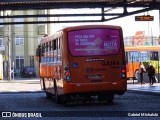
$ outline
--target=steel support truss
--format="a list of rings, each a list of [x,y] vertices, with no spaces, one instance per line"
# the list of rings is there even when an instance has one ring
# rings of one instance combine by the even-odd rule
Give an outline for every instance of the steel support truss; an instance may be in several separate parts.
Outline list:
[[[64,17],[62,18],[69,17],[85,17],[83,16],[92,17],[100,17],[100,19],[92,20],[86,20],[80,19],[82,20],[77,20],[71,19],[73,20],[67,20],[47,21],[36,21],[18,22],[6,22],[0,23],[0,25],[19,24],[40,24],[59,23],[72,23],[91,22],[103,22],[132,15],[148,11],[157,9],[158,11],[160,8],[160,0],[158,3],[157,0],[153,0],[149,2],[141,2],[137,3],[136,1],[137,0],[132,0],[132,2],[128,2],[125,0],[120,1],[122,2],[112,3],[89,3],[85,2],[85,3],[76,2],[70,3],[65,3],[57,4],[59,3],[52,4],[43,4],[43,7],[40,3],[35,4],[31,4],[30,8],[29,5],[30,4],[15,4],[9,7],[4,8],[5,6],[6,5],[2,5],[2,6],[0,9],[5,10],[7,8],[11,10],[34,10],[53,9],[73,9],[77,10],[79,8],[89,8],[93,9],[97,8],[101,9],[101,13],[93,13],[71,14],[54,14],[28,15],[20,15],[8,16],[10,15],[4,16],[0,16],[1,19],[7,18],[11,19],[12,18],[29,18],[48,17],[60,17],[58,18]],[[114,9],[118,9],[120,8],[124,9],[122,13],[117,13],[113,12],[113,13],[108,12],[108,11],[112,11]],[[129,8],[140,8],[140,9],[135,11],[129,12],[126,10]],[[109,16],[109,18],[106,17]],[[133,2],[135,1],[135,3]],[[0,3],[1,5],[1,1]]]

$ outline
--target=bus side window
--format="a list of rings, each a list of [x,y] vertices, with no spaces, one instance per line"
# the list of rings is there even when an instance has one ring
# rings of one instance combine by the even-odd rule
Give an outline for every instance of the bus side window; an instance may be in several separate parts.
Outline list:
[[[63,50],[62,45],[62,37],[60,37],[60,61],[62,61],[62,48]]]
[[[51,51],[53,51],[53,39],[51,42]]]
[[[131,52],[128,52],[128,62],[133,62],[133,54],[132,56]]]
[[[49,51],[53,50],[52,49],[51,45],[51,41],[49,41]]]
[[[52,40],[52,50],[54,50],[54,40]]]
[[[52,43],[53,50],[56,50],[56,40],[53,40]]]
[[[45,48],[46,48],[46,52],[48,52],[48,43],[47,41]]]
[[[58,41],[58,49],[61,49],[61,38],[59,38]]]
[[[45,50],[45,46],[46,45],[42,44],[42,52],[41,56],[44,56]]]
[[[57,53],[56,54],[57,46],[57,39],[53,39],[55,40],[52,40],[52,44],[53,54],[53,62],[56,62],[56,57],[55,57]]]
[[[56,40],[56,50],[58,50],[58,37]]]

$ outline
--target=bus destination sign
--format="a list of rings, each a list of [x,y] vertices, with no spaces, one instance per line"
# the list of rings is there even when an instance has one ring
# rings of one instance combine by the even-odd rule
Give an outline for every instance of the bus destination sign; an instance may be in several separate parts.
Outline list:
[[[135,21],[153,21],[154,20],[154,16],[146,15],[142,15],[144,16],[135,16]]]

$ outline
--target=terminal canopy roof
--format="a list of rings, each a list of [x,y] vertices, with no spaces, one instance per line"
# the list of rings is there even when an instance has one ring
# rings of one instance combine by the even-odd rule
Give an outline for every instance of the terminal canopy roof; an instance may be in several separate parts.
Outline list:
[[[87,11],[84,13],[80,13],[76,14],[74,13],[76,10],[75,11],[73,10],[73,13],[66,14],[58,14],[54,13],[50,14],[27,15],[16,15],[10,16],[11,15],[4,16],[6,15],[1,16],[2,20],[4,18],[19,18],[38,17],[79,17],[88,16],[92,17],[93,16],[97,16],[101,18],[97,20],[76,20],[56,21],[52,21],[24,22],[4,23],[0,23],[1,24],[27,24],[47,23],[66,23],[73,22],[71,23],[80,22],[102,22],[111,20],[127,16],[144,12],[156,9],[159,10],[160,8],[160,0],[0,0],[0,11],[9,10],[39,10],[48,9],[46,10],[52,9],[77,9],[82,8],[80,9],[87,8],[96,9],[100,9],[100,12],[98,13],[92,13]],[[123,9],[123,12],[121,13],[115,13],[114,10],[117,9],[121,9],[119,8]],[[141,8],[134,11],[128,11],[128,8]]]
[[[160,0],[1,0],[0,3],[0,9],[7,10],[23,9],[49,9],[66,8],[89,8],[106,7],[144,7],[151,6],[156,8],[157,6],[159,7]]]

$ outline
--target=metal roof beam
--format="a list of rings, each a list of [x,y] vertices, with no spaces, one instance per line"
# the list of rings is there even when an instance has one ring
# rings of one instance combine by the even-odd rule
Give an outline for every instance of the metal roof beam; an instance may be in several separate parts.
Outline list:
[[[101,20],[66,20],[62,21],[35,21],[21,22],[6,22],[0,23],[0,25],[8,25],[21,24],[44,24],[57,23],[78,23],[91,22],[104,22]]]
[[[119,15],[119,16],[107,19],[103,20],[106,21],[108,21],[120,18],[132,15],[144,12],[149,11],[154,9],[152,8],[145,8],[145,9],[133,11],[134,12],[127,12],[126,14],[126,12],[123,14]]]
[[[25,18],[34,17],[32,18],[39,17],[71,17],[86,16],[90,17],[91,16],[100,16],[101,18],[101,20],[73,20],[55,21],[37,21],[19,22],[10,22],[0,23],[0,25],[19,24],[35,24],[54,23],[63,23],[90,22],[100,22],[112,20],[123,17],[144,12],[155,9],[160,9],[160,1],[156,0],[151,0],[150,2],[138,1],[137,0],[128,2],[127,0],[119,1],[114,1],[108,0],[108,2],[105,2],[101,0],[98,0],[102,2],[93,2],[92,0],[88,2],[78,2],[75,0],[77,2],[66,0],[67,1],[60,0],[62,1],[55,2],[56,0],[51,1],[51,0],[46,1],[42,1],[42,0],[40,2],[29,0],[32,1],[31,4],[27,3],[25,4],[22,2],[9,4],[9,1],[7,4],[3,4],[6,2],[0,2],[0,10],[33,10],[54,9],[67,9],[90,8],[98,8],[102,9],[101,12],[102,13],[95,13],[97,14],[92,13],[82,14],[56,14],[38,15],[23,15],[5,16],[0,16],[1,19],[6,18]],[[104,11],[104,8],[109,8],[109,10],[111,10],[115,8],[123,8],[125,12],[121,13],[107,13],[107,11]],[[127,9],[127,8],[131,8],[129,7],[140,8],[144,8],[141,10],[137,10],[132,12],[128,12]],[[105,19],[105,16],[117,16],[111,18]],[[50,3],[46,3],[49,1],[50,1]]]
[[[39,10],[46,9],[58,9],[69,8],[69,9],[73,8],[77,9],[75,8],[92,8],[113,7],[113,8],[116,7],[153,7],[157,8],[160,7],[160,2],[153,1],[149,3],[135,3],[131,4],[123,2],[119,3],[115,3],[113,4],[105,2],[101,3],[103,2],[77,2],[61,3],[53,3],[39,4],[41,3],[37,4],[38,3],[34,4],[9,4],[11,5],[5,4],[0,4],[0,10],[30,10],[34,9],[38,10],[39,8]]]
[[[8,18],[30,18],[45,17],[75,17],[86,16],[90,17],[91,16],[102,16],[102,14],[100,13],[91,13],[89,14],[48,14],[34,15],[21,15],[7,16],[0,16],[1,19]],[[104,16],[114,16],[121,15],[121,13],[105,13]]]
[[[76,14],[78,15],[74,14],[58,14],[52,15],[54,14],[50,15],[25,15],[9,16],[2,16],[0,17],[7,18],[7,17],[10,18],[27,17],[71,17],[75,16],[73,17],[78,16],[76,17],[81,16],[101,16],[101,19],[99,20],[72,20],[56,21],[35,21],[19,22],[8,22],[0,23],[0,25],[6,25],[21,24],[43,24],[58,23],[74,23],[89,22],[102,22],[116,19],[121,18],[126,16],[130,16],[131,15],[140,13],[148,11],[153,10],[153,8],[143,8],[145,9],[138,10],[131,12],[124,11],[123,13],[112,14],[111,12],[111,14],[107,14],[103,12],[105,10],[103,9],[102,8],[102,13],[100,14]],[[108,18],[110,19],[105,19],[105,16],[109,16],[109,15],[113,16],[117,16],[116,17]]]

